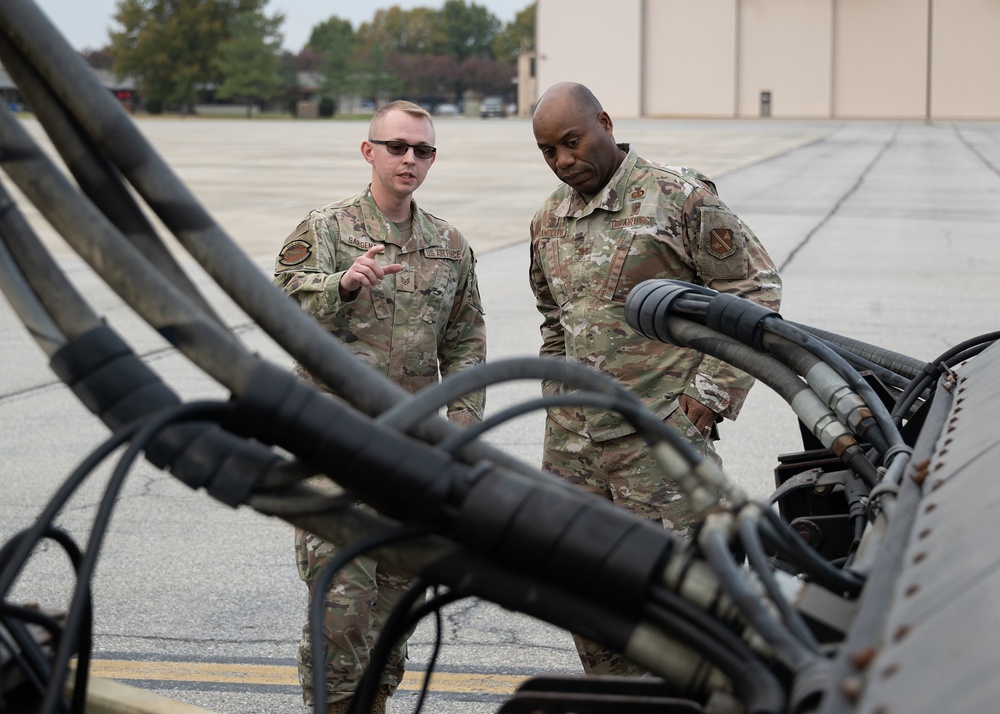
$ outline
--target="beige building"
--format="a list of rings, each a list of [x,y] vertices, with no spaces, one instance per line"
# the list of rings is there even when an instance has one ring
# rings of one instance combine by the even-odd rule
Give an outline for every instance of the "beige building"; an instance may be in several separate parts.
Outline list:
[[[522,63],[520,86],[533,82],[538,94],[559,80],[587,83],[614,117],[717,117],[979,119],[1000,119],[1000,41],[1000,2],[996,0],[614,0],[537,0],[535,56],[532,63]]]

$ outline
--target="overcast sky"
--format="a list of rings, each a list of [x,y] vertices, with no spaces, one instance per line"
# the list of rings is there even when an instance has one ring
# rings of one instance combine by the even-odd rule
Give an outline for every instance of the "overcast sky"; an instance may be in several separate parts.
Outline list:
[[[269,16],[279,12],[284,15],[284,48],[297,53],[305,44],[314,25],[334,15],[349,20],[356,29],[362,23],[371,20],[377,10],[397,5],[405,9],[416,7],[440,8],[445,0],[269,0],[265,11]],[[72,46],[77,50],[99,48],[107,44],[109,27],[117,4],[116,0],[35,0],[37,5],[45,12]],[[533,0],[470,0],[478,5],[484,6],[504,24],[512,20],[519,11],[531,4]]]

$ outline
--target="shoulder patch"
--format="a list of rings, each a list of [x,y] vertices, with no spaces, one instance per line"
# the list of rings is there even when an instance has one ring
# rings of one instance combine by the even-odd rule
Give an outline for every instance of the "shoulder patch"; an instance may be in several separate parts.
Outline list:
[[[310,243],[301,239],[295,239],[285,244],[278,256],[278,263],[283,266],[289,267],[301,264],[307,260],[312,254],[312,247]]]
[[[738,250],[742,249],[742,228],[736,215],[724,208],[709,206],[701,208],[702,234],[702,241],[703,249],[714,258],[722,260],[734,255]]]
[[[708,245],[708,250],[716,257],[721,259],[730,256],[735,252],[736,248],[732,229],[728,228],[716,228],[710,231]]]

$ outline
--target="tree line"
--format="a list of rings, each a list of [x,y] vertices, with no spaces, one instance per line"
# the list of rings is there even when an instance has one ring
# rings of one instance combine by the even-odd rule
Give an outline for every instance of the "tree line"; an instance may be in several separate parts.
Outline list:
[[[319,92],[333,112],[341,95],[356,95],[375,104],[385,96],[460,102],[467,89],[486,94],[510,95],[519,52],[534,43],[535,5],[529,4],[504,26],[486,7],[464,0],[446,0],[439,9],[421,7],[405,10],[397,6],[376,11],[372,20],[354,28],[348,20],[333,16],[313,27],[307,44],[296,54],[282,49],[284,15],[266,12],[268,0],[117,0],[107,47],[83,52],[93,66],[111,69],[119,79],[132,78],[147,110],[191,112],[200,98],[211,92],[218,99],[246,102],[247,106],[277,103],[291,110],[299,96],[298,75],[309,71],[320,79]]]

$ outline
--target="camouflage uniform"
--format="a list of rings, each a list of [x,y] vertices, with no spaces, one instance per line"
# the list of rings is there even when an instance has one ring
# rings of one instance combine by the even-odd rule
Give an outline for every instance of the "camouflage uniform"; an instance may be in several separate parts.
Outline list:
[[[735,419],[754,379],[718,359],[690,349],[671,346],[636,334],[625,321],[624,304],[630,290],[645,279],[674,278],[741,295],[776,310],[781,290],[778,271],[755,235],[718,197],[713,183],[695,170],[669,167],[643,160],[627,145],[620,145],[627,155],[606,186],[590,200],[563,183],[536,212],[531,225],[531,284],[543,319],[541,356],[560,356],[605,372],[629,389],[653,412],[682,432],[703,453],[719,462],[713,447],[679,408],[678,398],[686,393],[726,418]],[[675,486],[661,477],[660,470],[627,421],[618,414],[592,409],[560,408],[549,410],[546,427],[543,468],[686,536],[689,530],[687,505]],[[639,671],[608,650],[577,642],[586,671],[594,673],[630,673]],[[543,383],[545,394],[564,392],[563,384]]]
[[[366,364],[412,392],[437,382],[440,375],[468,369],[485,361],[486,349],[484,319],[475,271],[475,256],[463,235],[456,228],[412,204],[412,234],[407,241],[377,207],[368,189],[362,194],[314,211],[288,236],[275,264],[275,282]],[[352,695],[368,661],[377,634],[409,582],[408,574],[389,571],[370,558],[360,557],[339,572],[325,595],[326,668],[330,703]],[[384,264],[401,263],[405,270],[385,278],[375,288],[362,288],[351,300],[340,299],[339,280],[359,256],[377,244],[386,247],[378,259]],[[310,587],[322,568],[336,553],[336,546],[302,530],[296,530],[296,558],[300,576]],[[485,402],[484,390],[460,398],[446,407],[449,419],[466,426],[482,419]],[[299,674],[306,703],[312,705],[312,649],[306,624],[298,654]],[[382,680],[382,688],[392,694],[404,674],[405,646],[395,647]],[[311,376],[298,364],[295,372],[307,380]]]

